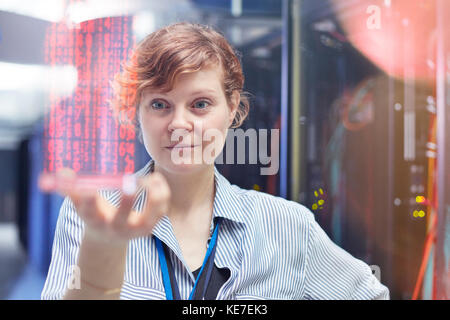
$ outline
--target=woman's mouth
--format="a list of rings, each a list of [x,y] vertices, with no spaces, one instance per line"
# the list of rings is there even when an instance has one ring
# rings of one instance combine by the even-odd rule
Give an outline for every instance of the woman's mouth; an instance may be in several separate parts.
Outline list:
[[[198,145],[176,145],[174,146],[170,146],[164,148],[171,150],[174,149],[189,149],[200,146]]]

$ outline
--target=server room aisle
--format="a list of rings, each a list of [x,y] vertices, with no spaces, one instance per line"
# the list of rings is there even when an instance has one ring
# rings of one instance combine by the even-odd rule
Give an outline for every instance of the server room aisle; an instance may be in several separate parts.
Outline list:
[[[40,299],[40,294],[45,280],[45,276],[39,272],[31,265],[27,263],[26,253],[19,243],[17,227],[14,223],[0,223],[0,300],[33,300]]]

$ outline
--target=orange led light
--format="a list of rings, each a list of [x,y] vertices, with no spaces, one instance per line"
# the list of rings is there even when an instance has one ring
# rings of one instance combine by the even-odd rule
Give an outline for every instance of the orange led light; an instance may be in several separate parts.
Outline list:
[[[416,198],[416,202],[419,203],[424,203],[426,199],[425,198],[424,196],[417,196]]]

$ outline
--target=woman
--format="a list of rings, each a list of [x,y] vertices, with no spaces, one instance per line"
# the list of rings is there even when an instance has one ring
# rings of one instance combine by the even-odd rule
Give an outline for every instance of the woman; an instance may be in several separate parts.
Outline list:
[[[262,299],[376,299],[389,297],[389,292],[373,275],[368,265],[356,259],[332,243],[316,222],[311,212],[298,203],[251,190],[244,190],[230,183],[217,171],[212,160],[220,154],[228,128],[238,128],[247,115],[249,103],[242,91],[244,79],[239,60],[228,42],[218,33],[206,26],[183,23],[178,23],[156,31],[142,41],[121,74],[116,77],[114,108],[118,114],[127,114],[134,118],[144,144],[153,161],[135,175],[141,179],[139,191],[75,194],[69,190],[63,190],[68,196],[62,206],[54,241],[52,262],[42,295],[44,299]]]

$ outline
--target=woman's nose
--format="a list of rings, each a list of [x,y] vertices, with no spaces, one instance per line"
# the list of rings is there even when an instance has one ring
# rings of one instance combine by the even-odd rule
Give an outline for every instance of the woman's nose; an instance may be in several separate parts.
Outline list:
[[[189,116],[187,112],[181,108],[174,108],[174,111],[171,119],[168,126],[168,130],[171,132],[178,129],[186,130],[191,131],[193,127],[191,119],[189,119]]]

